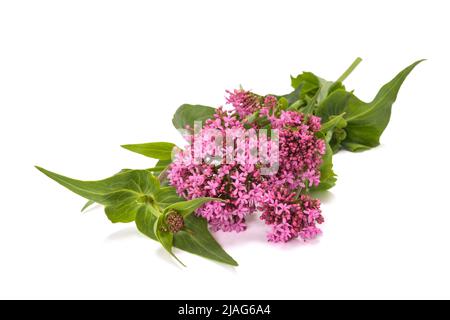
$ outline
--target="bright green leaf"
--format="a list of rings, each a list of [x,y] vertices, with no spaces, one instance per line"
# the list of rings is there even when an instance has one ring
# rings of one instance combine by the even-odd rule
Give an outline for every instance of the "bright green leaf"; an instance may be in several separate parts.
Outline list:
[[[169,232],[164,225],[164,215],[160,215],[157,219],[155,224],[154,225],[154,235],[155,233],[157,239],[161,244],[166,251],[182,265],[185,266],[183,262],[181,262],[178,258],[173,252],[172,250],[173,246],[173,241],[174,237],[173,233]]]
[[[154,198],[159,207],[163,208],[164,209],[171,205],[175,203],[182,202],[184,201],[184,199],[178,196],[178,195],[174,187],[164,187],[159,190],[154,196]]]
[[[300,88],[298,87],[302,86],[302,94],[304,95],[308,95],[313,96],[319,88],[320,86],[320,81],[318,77],[314,74],[310,72],[302,72],[304,73],[298,75],[295,77],[291,77],[291,86],[295,89]]]
[[[81,210],[81,212],[83,212],[93,205],[95,204],[95,202],[91,200],[88,200]],[[128,171],[132,171],[132,169],[122,169],[121,171],[116,174],[118,174],[123,173]]]
[[[166,206],[165,212],[169,212],[170,210],[174,210],[181,214],[184,217],[188,216],[203,205],[208,202],[215,201],[223,201],[223,200],[212,198],[204,197],[206,198],[197,198],[192,200],[180,202],[175,203],[167,207]]]
[[[147,206],[151,204],[147,199],[152,199],[154,194],[159,190],[159,182],[148,170],[132,170],[120,173],[104,180],[94,181],[84,181],[72,179],[49,171],[39,167],[35,167],[50,178],[77,194],[87,199],[105,206],[105,212],[108,218],[113,222],[130,222],[134,221],[136,214],[142,206]]]
[[[177,146],[173,144],[166,142],[153,142],[155,143],[134,144],[122,145],[122,147],[133,152],[138,153],[143,155],[154,159],[165,160],[172,160],[172,155],[173,149]]]
[[[153,167],[148,169],[149,171],[154,173],[154,175],[158,175],[168,167],[172,162],[171,160],[159,160],[155,166]]]

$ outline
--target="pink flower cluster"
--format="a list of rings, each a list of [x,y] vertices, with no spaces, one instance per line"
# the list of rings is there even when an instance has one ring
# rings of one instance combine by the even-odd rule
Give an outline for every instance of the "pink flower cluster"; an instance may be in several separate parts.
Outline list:
[[[211,202],[198,209],[196,214],[206,218],[213,230],[232,231],[240,232],[246,229],[246,216],[259,213],[266,224],[271,225],[271,230],[268,235],[268,241],[285,242],[298,237],[306,240],[311,239],[321,233],[315,224],[324,222],[320,210],[320,202],[305,194],[308,187],[317,186],[320,181],[320,167],[325,149],[324,141],[316,138],[315,134],[320,128],[320,118],[314,116],[306,117],[298,112],[278,110],[278,102],[275,96],[261,97],[241,89],[228,92],[227,103],[233,106],[233,110],[225,112],[222,108],[218,108],[213,120],[206,120],[201,133],[193,133],[189,136],[190,144],[177,154],[169,169],[168,177],[171,185],[175,187],[180,195],[188,199],[203,197],[214,197],[222,199],[226,202]],[[273,137],[268,139],[268,151],[279,151],[276,163],[270,158],[269,162],[252,157],[251,150],[263,148],[260,140],[254,141],[242,136],[243,130],[266,128],[267,126],[278,131],[278,142]],[[237,151],[224,141],[218,141],[203,130],[230,135],[234,146],[241,144]],[[277,166],[277,171],[270,175],[263,175],[260,170],[269,164]],[[248,117],[258,111],[259,121],[248,122]],[[199,153],[204,161],[196,161]],[[234,157],[228,158],[229,153],[234,153]]]
[[[261,107],[259,99],[260,100],[258,96],[250,92],[246,91],[242,89],[236,89],[232,91],[226,91],[228,95],[226,98],[227,103],[233,106],[237,114],[242,118],[244,118],[252,114]]]
[[[305,240],[313,239],[322,231],[316,227],[316,223],[320,224],[324,222],[324,218],[321,214],[320,207],[320,201],[317,199],[313,199],[309,196],[305,194],[296,199],[296,193],[291,193],[286,189],[279,191],[269,191],[265,194],[264,198],[261,218],[267,224],[272,226],[271,230],[268,235],[269,241],[276,242],[286,242],[299,236]]]

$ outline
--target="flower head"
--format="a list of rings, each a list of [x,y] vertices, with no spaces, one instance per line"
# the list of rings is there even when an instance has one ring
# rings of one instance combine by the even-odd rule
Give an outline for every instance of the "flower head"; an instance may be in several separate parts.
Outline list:
[[[235,108],[229,112],[218,107],[214,118],[206,121],[201,133],[192,133],[188,140],[190,144],[177,154],[169,169],[168,175],[170,182],[181,196],[187,199],[202,197],[214,197],[222,199],[226,202],[210,202],[198,209],[195,214],[206,218],[213,230],[232,231],[240,232],[246,229],[246,217],[257,212],[262,213],[260,218],[272,227],[267,239],[274,242],[285,242],[298,237],[306,240],[317,236],[320,232],[315,225],[324,222],[320,210],[320,202],[304,194],[308,187],[317,186],[320,181],[320,168],[325,150],[325,142],[316,137],[316,132],[320,130],[320,118],[313,116],[307,116],[294,111],[277,111],[278,102],[275,96],[260,97],[250,92],[240,89],[228,92],[227,102]],[[252,149],[261,151],[264,147],[269,151],[277,150],[278,159],[268,161],[270,165],[276,164],[278,170],[269,175],[262,174],[261,168],[268,163],[260,156],[256,161],[252,156]],[[264,129],[268,124],[272,131],[278,132],[278,138],[268,137],[266,141],[249,139],[250,133],[245,129]],[[257,111],[268,121],[262,125],[256,121],[249,126],[243,119]],[[218,135],[226,137],[218,140]]]

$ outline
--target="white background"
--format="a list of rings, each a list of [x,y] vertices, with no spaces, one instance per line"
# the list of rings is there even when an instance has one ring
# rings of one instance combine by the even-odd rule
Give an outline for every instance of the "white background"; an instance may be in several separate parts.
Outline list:
[[[330,298],[450,298],[450,220],[448,204],[448,127],[450,112],[447,97],[450,79],[448,33],[450,29],[448,1],[158,1],[17,1],[0,1],[0,139],[1,143],[0,210],[0,298],[265,298],[269,299]],[[338,185],[323,197],[324,235],[312,243],[292,242],[286,245],[272,245],[265,242],[265,227],[255,219],[245,234],[217,234],[218,240],[241,265],[234,269],[182,252],[177,253],[189,268],[180,267],[162,251],[158,244],[138,234],[133,225],[111,225],[100,208],[81,215],[83,199],[64,189],[34,169],[36,165],[79,179],[101,179],[123,168],[146,168],[152,164],[151,160],[120,148],[120,144],[159,141],[183,142],[171,125],[172,114],[181,103],[197,103],[217,106],[223,103],[224,91],[241,85],[260,93],[286,93],[289,89],[289,75],[307,70],[331,80],[335,79],[359,55],[365,60],[345,83],[364,100],[371,100],[379,87],[416,59],[427,58],[407,79],[394,106],[390,125],[383,135],[381,146],[368,152],[353,154],[342,152],[335,157],[335,170],[339,176]]]

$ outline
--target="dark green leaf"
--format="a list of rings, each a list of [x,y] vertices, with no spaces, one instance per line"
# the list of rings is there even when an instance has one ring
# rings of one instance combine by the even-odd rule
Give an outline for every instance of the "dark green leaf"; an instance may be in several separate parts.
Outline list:
[[[329,121],[331,117],[346,113],[346,112],[350,98],[350,93],[344,90],[337,90],[329,95],[318,107],[318,108],[315,114],[321,118],[322,123],[325,123]]]
[[[138,153],[143,155],[154,159],[165,160],[172,160],[172,152],[175,146],[174,144],[166,142],[153,142],[155,143],[134,144],[122,145],[122,147],[133,152]]]
[[[87,199],[105,206],[105,213],[112,222],[133,222],[137,212],[144,206],[152,206],[148,199],[153,199],[153,195],[159,190],[159,182],[148,170],[134,170],[123,172],[106,179],[97,181],[84,181],[72,179],[46,170],[39,167],[35,167],[50,178],[77,194]]]
[[[199,121],[204,122],[205,120],[213,118],[216,111],[216,109],[211,107],[200,105],[196,105],[184,104],[179,107],[174,116],[172,121],[175,128],[180,129],[185,129],[187,125],[194,129],[194,122]]]
[[[347,122],[342,142],[342,146],[351,151],[362,151],[379,145],[379,139],[389,122],[391,113],[391,108],[397,97],[398,92],[402,84],[408,75],[422,60],[414,63],[402,71],[392,80],[381,88],[372,102],[366,103],[357,98],[353,93],[342,90],[336,90],[323,101],[319,106],[316,114],[321,117],[323,121],[327,121],[331,116],[341,114],[345,111],[345,118]]]
[[[226,253],[209,232],[206,220],[202,218],[190,215],[185,220],[185,229],[175,234],[174,233],[173,246],[179,249],[216,261],[234,266],[238,265],[236,261]],[[136,217],[136,224],[139,231],[154,240],[158,240],[154,232],[154,225],[156,221],[156,217],[150,212],[143,207],[138,213]]]
[[[345,128],[347,124],[346,120],[344,118],[345,113],[342,113],[342,114],[335,116],[330,117],[327,122],[326,122],[321,125],[321,129],[320,131],[325,135],[330,131],[331,131],[336,127]]]
[[[323,158],[323,161],[320,170],[321,174],[320,183],[316,188],[313,189],[317,190],[321,190],[319,191],[327,190],[335,186],[337,179],[336,180],[336,175],[333,170],[333,161],[332,163],[333,151],[327,141],[326,143],[326,152]]]
[[[189,215],[185,220],[185,227],[186,231],[180,231],[174,235],[174,246],[185,251],[210,259],[234,266],[238,266],[238,263],[230,256],[226,253],[209,232],[207,223],[205,219],[193,215]]]
[[[289,104],[293,104],[297,102],[297,104],[302,105],[303,102],[304,104],[304,101],[299,101],[301,100],[301,96],[303,85],[301,84],[290,93],[277,98],[282,99],[286,99],[288,103]]]

